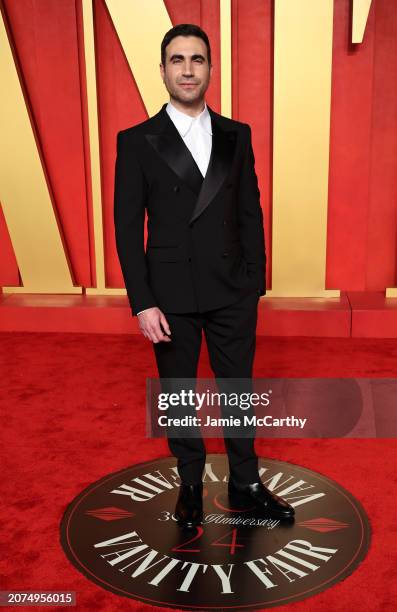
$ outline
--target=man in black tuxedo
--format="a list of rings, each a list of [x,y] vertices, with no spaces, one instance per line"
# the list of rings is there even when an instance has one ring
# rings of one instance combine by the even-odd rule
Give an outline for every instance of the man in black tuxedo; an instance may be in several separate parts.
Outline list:
[[[210,43],[204,31],[193,24],[179,24],[167,32],[162,42],[160,73],[171,99],[155,116],[135,126],[118,132],[115,180],[114,213],[117,250],[133,315],[137,315],[141,331],[153,344],[160,378],[196,378],[203,330],[206,338],[212,370],[217,378],[251,379],[255,349],[258,299],[265,294],[265,272],[266,260],[263,221],[249,125],[220,116],[206,104],[204,96],[209,84],[212,70]],[[252,501],[272,517],[291,518],[295,512],[288,503],[269,491],[260,481],[253,436],[241,438],[225,438],[230,470],[229,495],[233,503]],[[202,522],[202,474],[205,463],[205,448],[202,438],[169,438],[169,448],[176,458],[181,482],[175,513],[180,525],[190,527]],[[144,224],[145,208],[148,215],[148,236],[146,254],[144,250]]]

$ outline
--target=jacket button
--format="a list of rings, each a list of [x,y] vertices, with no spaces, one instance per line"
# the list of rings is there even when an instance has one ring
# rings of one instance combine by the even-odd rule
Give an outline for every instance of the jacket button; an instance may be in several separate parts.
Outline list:
[[[173,189],[175,193],[176,192],[179,192],[180,188],[179,185],[175,185]]]
[[[228,257],[229,253],[227,252],[225,252],[221,255],[224,257]]]
[[[225,219],[223,222],[223,225],[227,225],[227,221]]]

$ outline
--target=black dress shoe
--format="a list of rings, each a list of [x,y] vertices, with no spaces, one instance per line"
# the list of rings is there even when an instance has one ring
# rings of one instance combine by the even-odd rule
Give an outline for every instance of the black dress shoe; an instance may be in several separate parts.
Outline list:
[[[283,519],[290,519],[294,517],[295,511],[291,505],[283,499],[270,491],[260,481],[244,485],[237,485],[229,478],[228,490],[229,494],[229,498],[233,506],[237,507],[241,504],[245,505],[252,503],[269,517]]]
[[[203,503],[202,499],[203,491],[203,484],[191,485],[181,483],[175,510],[175,516],[179,525],[185,528],[191,528],[203,522]]]

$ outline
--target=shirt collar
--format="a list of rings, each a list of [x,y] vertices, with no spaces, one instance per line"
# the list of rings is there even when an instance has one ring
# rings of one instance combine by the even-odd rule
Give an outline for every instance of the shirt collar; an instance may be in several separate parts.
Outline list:
[[[209,134],[212,134],[211,119],[206,103],[202,112],[198,116],[192,117],[181,111],[169,102],[167,103],[166,110],[168,114],[174,123],[180,134],[183,138],[187,134],[194,122],[195,122],[205,131]]]

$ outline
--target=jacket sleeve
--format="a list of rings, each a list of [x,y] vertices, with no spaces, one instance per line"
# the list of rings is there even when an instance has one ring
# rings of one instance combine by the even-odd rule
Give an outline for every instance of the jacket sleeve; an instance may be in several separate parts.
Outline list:
[[[257,287],[261,295],[266,295],[266,258],[265,241],[262,209],[260,202],[260,192],[258,186],[258,181],[255,169],[255,162],[251,138],[251,129],[249,125],[246,125],[246,140],[239,191],[239,220],[240,238],[243,249],[244,257],[247,263],[247,271],[250,276],[255,276],[257,280]]]
[[[147,183],[133,146],[128,142],[125,132],[121,131],[117,135],[117,154],[115,168],[114,199],[114,216],[115,234],[117,251],[132,313],[134,315],[143,310],[157,305],[148,282],[148,273],[144,248],[144,228],[145,210],[147,195]]]

